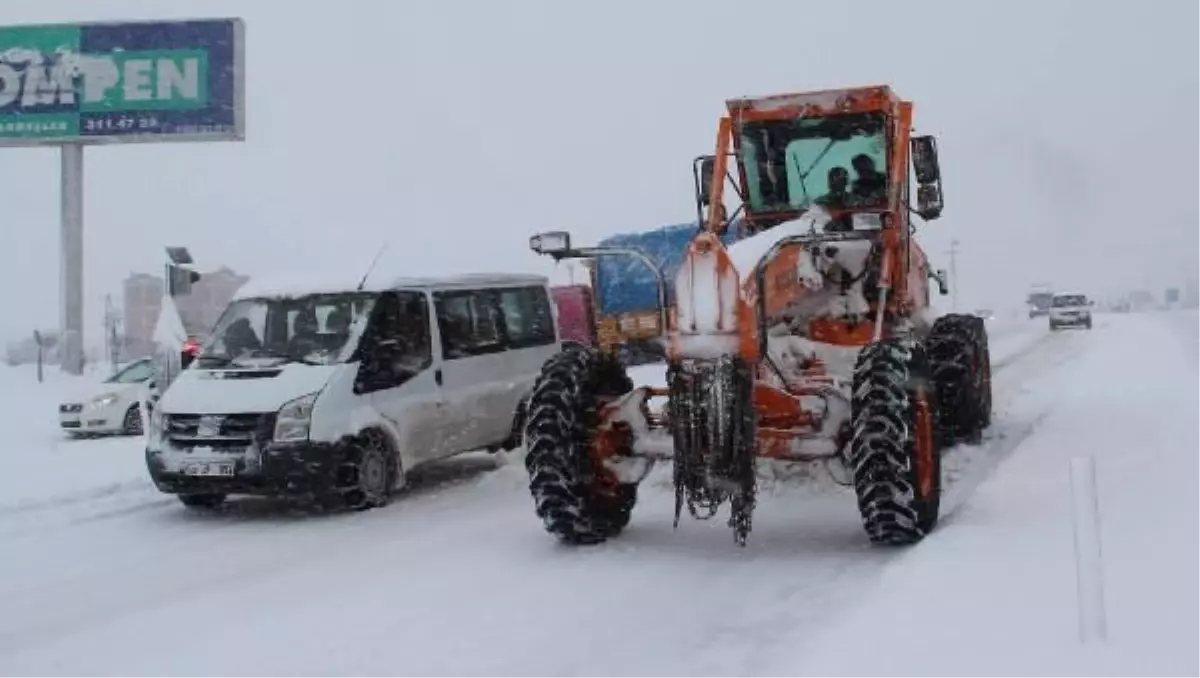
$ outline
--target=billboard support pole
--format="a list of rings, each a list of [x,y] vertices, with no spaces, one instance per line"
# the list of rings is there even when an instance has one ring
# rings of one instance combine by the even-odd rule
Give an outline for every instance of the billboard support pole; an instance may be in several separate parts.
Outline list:
[[[82,374],[85,362],[84,341],[83,146],[94,144],[239,141],[245,140],[245,25],[238,17],[193,19],[0,26],[0,45],[4,45],[0,71],[0,147],[58,148],[61,157],[60,196],[59,354],[61,370],[70,374]]]
[[[60,146],[61,164],[60,270],[60,335],[63,349],[60,358],[63,371],[76,375],[82,374],[83,368],[83,155],[84,145],[79,143],[67,143]]]

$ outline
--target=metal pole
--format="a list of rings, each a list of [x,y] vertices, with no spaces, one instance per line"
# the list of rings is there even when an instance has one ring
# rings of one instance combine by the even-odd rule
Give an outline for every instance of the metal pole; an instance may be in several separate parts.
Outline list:
[[[656,280],[658,303],[658,308],[660,319],[660,334],[665,335],[669,330],[669,317],[667,283],[663,270],[645,251],[637,247],[603,246],[596,247],[586,247],[573,250],[569,256],[577,258],[587,258],[604,256],[623,255],[635,257],[645,264],[652,272]]]
[[[104,345],[104,355],[110,359],[110,367],[115,373],[115,365],[111,364],[112,346],[110,342],[111,309],[111,295],[105,294],[104,310],[103,335]]]
[[[66,373],[78,375],[83,371],[83,153],[83,144],[62,144],[61,148],[60,285],[60,366]]]
[[[950,250],[950,255],[952,291],[952,308],[956,313],[959,309],[958,297],[959,283],[957,273],[956,258],[959,242],[956,240],[952,240]]]

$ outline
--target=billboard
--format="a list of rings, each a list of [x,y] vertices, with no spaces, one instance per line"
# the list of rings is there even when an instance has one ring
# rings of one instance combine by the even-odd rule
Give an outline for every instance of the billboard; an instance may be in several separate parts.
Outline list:
[[[244,139],[244,23],[239,19],[211,19],[203,20],[155,21],[38,25],[0,27],[0,146],[34,146],[81,143],[196,141],[239,141]]]

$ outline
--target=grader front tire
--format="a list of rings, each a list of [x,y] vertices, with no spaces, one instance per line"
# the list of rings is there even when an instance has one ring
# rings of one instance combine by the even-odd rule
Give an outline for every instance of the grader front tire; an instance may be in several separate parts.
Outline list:
[[[582,345],[571,345],[547,361],[528,401],[524,434],[527,450],[525,461],[536,512],[547,531],[568,544],[595,544],[615,536],[627,525],[637,498],[637,484],[618,482],[596,461],[592,451],[602,398],[620,396],[633,389],[633,384],[622,365],[612,356]]]
[[[865,531],[872,543],[899,545],[917,543],[936,527],[940,506],[941,480],[940,452],[934,429],[935,411],[934,395],[926,377],[925,359],[920,347],[898,341],[883,341],[863,348],[855,368],[852,407],[852,425],[851,458],[858,504]]]

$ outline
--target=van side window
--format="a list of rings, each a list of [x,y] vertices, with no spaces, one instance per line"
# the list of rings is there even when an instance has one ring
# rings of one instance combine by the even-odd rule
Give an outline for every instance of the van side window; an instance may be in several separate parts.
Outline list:
[[[494,292],[485,290],[441,292],[435,294],[435,300],[444,358],[449,360],[504,350],[501,334],[501,320]]]
[[[547,345],[555,342],[556,338],[554,322],[548,295],[544,287],[538,286],[520,288],[504,289],[498,292],[508,338],[512,348],[520,348]]]
[[[410,292],[401,292],[396,295],[398,313],[394,333],[399,349],[397,355],[403,363],[402,368],[416,372],[426,369],[432,365],[432,345],[430,327],[430,317],[427,299],[424,293]]]
[[[360,394],[399,386],[432,365],[432,345],[430,333],[428,304],[424,294],[411,292],[385,293],[376,304],[369,326],[364,334],[361,350],[362,362],[355,390]]]

